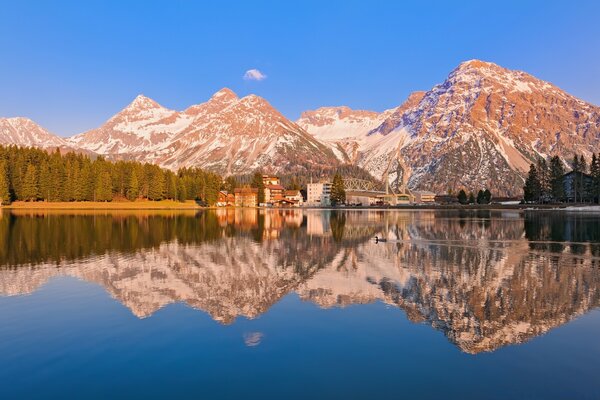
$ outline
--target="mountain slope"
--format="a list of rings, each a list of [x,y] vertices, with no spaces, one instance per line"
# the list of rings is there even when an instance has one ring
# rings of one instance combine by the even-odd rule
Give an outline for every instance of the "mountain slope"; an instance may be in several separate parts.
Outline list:
[[[202,112],[197,115],[191,125],[175,137],[171,144],[164,148],[165,157],[159,158],[158,162],[166,167],[175,168],[182,166],[198,166],[222,173],[244,173],[257,168],[261,168],[275,172],[299,170],[309,166],[328,166],[337,164],[337,160],[331,150],[306,132],[301,127],[287,119],[264,99],[253,94],[240,99],[231,97],[232,92],[228,91],[225,96],[220,91],[204,105],[195,106],[196,110],[201,109],[212,109],[214,100],[226,99],[226,104],[216,108],[210,112]]]
[[[165,108],[154,101],[140,94],[124,109],[111,118],[101,127],[85,132],[67,140],[74,145],[103,155],[132,155],[142,151],[146,153],[155,150],[179,131],[188,126],[192,119],[186,115]]]
[[[300,170],[312,165],[328,166],[338,163],[331,150],[281,114],[262,98],[252,95],[240,99],[230,89],[222,89],[213,95],[207,102],[192,106],[182,112],[168,110],[152,100],[140,95],[128,106],[100,127],[71,138],[70,143],[104,155],[153,162],[173,170],[183,167],[200,167],[224,174],[243,173],[259,168],[275,172]]]
[[[38,147],[47,149],[68,147],[67,141],[51,133],[31,120],[26,118],[18,117],[13,118],[0,118],[0,145],[12,145]]]
[[[524,176],[530,163],[538,157],[558,155],[566,161],[571,159],[574,153],[583,154],[589,159],[600,143],[600,108],[573,97],[551,84],[519,71],[512,71],[491,63],[475,60],[461,63],[444,82],[425,93],[415,93],[401,106],[385,118],[381,124],[367,134],[368,138],[358,150],[355,162],[377,177],[387,176],[392,185],[398,187],[405,184],[411,189],[427,189],[439,193],[466,188],[472,190],[488,187],[500,195],[521,195]]]

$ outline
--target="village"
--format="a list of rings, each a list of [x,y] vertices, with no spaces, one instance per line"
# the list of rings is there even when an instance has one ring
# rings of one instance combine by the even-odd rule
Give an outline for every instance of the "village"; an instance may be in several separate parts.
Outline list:
[[[335,206],[336,202],[332,200],[332,191],[333,183],[328,181],[307,184],[305,190],[287,189],[282,185],[279,177],[271,175],[262,175],[262,182],[264,189],[248,186],[234,189],[232,193],[224,190],[219,192],[216,207],[311,207],[315,208]],[[344,184],[344,194],[345,200],[343,204],[349,206],[375,206],[425,204],[434,204],[436,200],[436,194],[428,191],[416,191],[409,193],[396,194],[377,190],[370,186],[368,182],[355,179],[348,179]],[[259,201],[259,190],[264,190],[264,202]]]

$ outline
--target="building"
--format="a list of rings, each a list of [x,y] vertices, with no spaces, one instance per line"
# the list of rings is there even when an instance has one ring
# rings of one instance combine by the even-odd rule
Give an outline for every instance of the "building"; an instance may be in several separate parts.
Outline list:
[[[263,184],[265,187],[269,185],[281,185],[279,177],[268,175],[262,175],[262,178]]]
[[[414,199],[415,199],[415,203],[420,204],[431,203],[435,203],[436,194],[432,192],[428,191],[413,191]]]
[[[234,199],[236,207],[256,207],[258,200],[258,188],[242,187],[244,188],[236,188],[234,191]]]
[[[273,207],[297,207],[297,203],[294,201],[283,198],[279,199],[277,199],[273,201],[272,202]]]
[[[592,200],[592,195],[591,197],[588,190],[593,184],[593,179],[591,175],[580,172],[570,171],[563,176],[563,181],[565,196],[564,202],[587,202]]]
[[[265,185],[264,191],[265,195],[265,203],[271,203],[274,201],[278,200],[283,199],[284,195],[285,188],[279,184],[267,184],[269,185]]]
[[[299,190],[286,190],[284,193],[284,199],[294,202],[295,207],[296,206],[302,206],[304,202],[303,196]]]
[[[311,183],[307,184],[307,205],[312,206],[331,206],[330,194],[331,196],[331,183],[327,182],[322,183]]]
[[[357,205],[363,206],[376,205],[381,199],[382,193],[375,191],[362,191],[346,190],[346,203],[349,205]]]
[[[221,191],[218,193],[218,197],[216,205],[218,207],[222,207],[231,206],[235,205],[235,195],[226,191]]]

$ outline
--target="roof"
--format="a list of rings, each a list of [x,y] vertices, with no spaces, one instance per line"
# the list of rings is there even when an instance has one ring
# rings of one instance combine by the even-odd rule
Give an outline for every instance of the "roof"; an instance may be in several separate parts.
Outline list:
[[[284,193],[285,196],[296,196],[300,195],[300,191],[298,190],[286,190]]]
[[[270,190],[285,190],[285,188],[283,186],[279,185],[265,185],[265,189],[266,188]]]
[[[425,195],[429,195],[433,196],[437,195],[433,192],[429,191],[413,191],[413,194]]]

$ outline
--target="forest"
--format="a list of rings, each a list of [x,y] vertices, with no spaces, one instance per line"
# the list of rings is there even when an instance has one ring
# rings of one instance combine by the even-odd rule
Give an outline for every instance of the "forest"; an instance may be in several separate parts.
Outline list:
[[[93,159],[86,155],[72,152],[63,154],[57,149],[53,153],[34,148],[25,148],[14,146],[0,146],[0,204],[9,204],[14,201],[44,201],[55,202],[92,201],[107,202],[111,201],[160,200],[168,199],[181,201],[195,200],[202,204],[213,205],[217,200],[223,179],[217,174],[197,168],[183,168],[176,172],[164,169],[152,164],[133,161],[109,161],[101,157]]]

